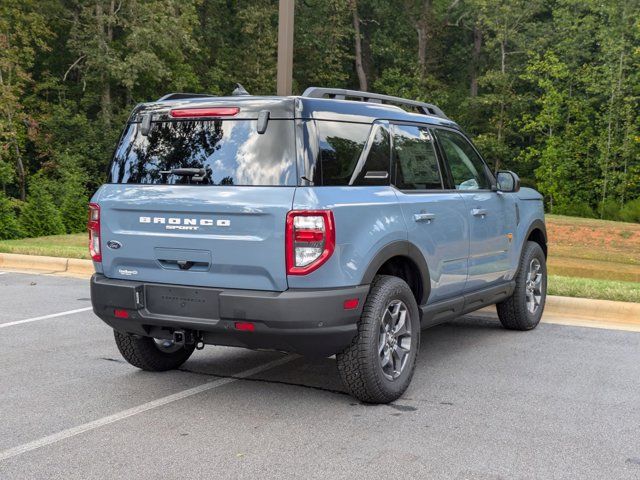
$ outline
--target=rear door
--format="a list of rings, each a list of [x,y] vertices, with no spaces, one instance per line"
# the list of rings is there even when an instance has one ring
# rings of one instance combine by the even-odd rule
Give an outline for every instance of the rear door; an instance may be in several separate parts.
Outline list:
[[[235,118],[185,118],[177,120],[165,118],[153,122],[147,136],[141,133],[141,123],[133,122],[127,126],[114,157],[109,174],[109,183],[103,186],[95,198],[101,209],[102,269],[106,277],[172,284],[281,291],[287,288],[284,238],[286,215],[291,208],[297,181],[295,154],[294,121],[290,119],[271,119],[263,133],[258,133],[256,113],[250,111]]]
[[[427,262],[431,279],[431,292],[428,303],[432,303],[462,294],[467,277],[467,260],[469,245],[468,222],[463,199],[457,191],[445,191],[443,181],[442,168],[437,157],[432,134],[425,126],[396,124],[392,126],[393,136],[393,156],[392,179],[408,230],[408,240],[420,248]]]
[[[443,152],[447,163],[451,181],[464,200],[466,208],[466,214],[470,227],[469,271],[466,290],[470,291],[490,286],[503,281],[509,270],[509,252],[516,222],[513,200],[492,190],[490,174],[486,165],[470,142],[459,132],[448,129],[439,128],[435,130],[439,146]]]

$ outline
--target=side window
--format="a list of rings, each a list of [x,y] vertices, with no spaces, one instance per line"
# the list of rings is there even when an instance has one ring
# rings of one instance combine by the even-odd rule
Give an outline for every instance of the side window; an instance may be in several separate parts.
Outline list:
[[[454,182],[456,190],[467,190],[490,189],[490,184],[486,174],[484,162],[482,160],[467,140],[461,134],[446,130],[438,129],[436,134],[446,157]]]
[[[443,188],[441,176],[433,141],[428,129],[422,127],[405,125],[393,125],[393,141],[395,176],[395,185],[398,189],[407,190],[439,189]]]
[[[348,185],[369,135],[371,124],[364,124],[318,120],[317,125],[319,140],[319,153],[322,175],[322,186],[335,186]]]
[[[352,185],[360,186],[389,185],[390,181],[389,177],[390,159],[391,150],[389,132],[385,127],[379,125],[375,125],[373,135],[371,140],[371,144],[368,148],[367,156],[363,165],[359,166],[359,171],[353,171],[354,178]]]

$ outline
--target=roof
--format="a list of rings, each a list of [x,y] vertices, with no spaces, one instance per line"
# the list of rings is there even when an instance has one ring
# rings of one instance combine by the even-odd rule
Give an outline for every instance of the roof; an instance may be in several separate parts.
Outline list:
[[[130,118],[132,122],[140,121],[141,113],[152,113],[155,121],[168,119],[170,109],[189,106],[193,108],[219,106],[240,106],[240,112],[235,118],[255,119],[261,110],[268,110],[271,119],[303,118],[364,123],[370,123],[376,120],[384,120],[404,122],[415,122],[457,127],[457,124],[446,117],[409,112],[395,105],[345,99],[307,97],[303,96],[238,96],[220,97],[191,94],[169,94],[155,102],[143,103],[136,106]]]

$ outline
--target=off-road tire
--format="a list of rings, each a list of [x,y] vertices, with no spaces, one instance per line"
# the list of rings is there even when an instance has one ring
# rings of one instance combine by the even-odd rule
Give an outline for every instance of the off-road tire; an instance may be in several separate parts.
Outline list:
[[[539,244],[535,242],[529,241],[524,245],[519,264],[518,270],[515,278],[516,286],[512,296],[497,304],[497,310],[498,316],[504,328],[523,331],[534,329],[539,323],[542,316],[546,300],[547,282],[547,272],[545,255]],[[527,278],[529,270],[529,266],[534,259],[537,259],[540,264],[541,282],[541,298],[540,303],[535,312],[530,312],[527,307]]]
[[[398,277],[381,275],[374,278],[359,320],[357,334],[350,345],[341,353],[336,355],[338,372],[349,393],[360,401],[368,403],[389,403],[401,397],[408,387],[412,378],[420,345],[420,322],[418,308],[412,292],[407,283]],[[380,323],[385,311],[393,300],[400,300],[407,308],[411,325],[411,346],[406,363],[399,376],[392,380],[385,377],[379,356]]]
[[[195,349],[195,345],[186,345],[182,348],[174,352],[165,352],[160,349],[153,338],[133,335],[119,332],[114,330],[114,334],[117,347],[124,358],[132,365],[143,370],[150,371],[165,371],[175,369],[182,365],[191,355]]]

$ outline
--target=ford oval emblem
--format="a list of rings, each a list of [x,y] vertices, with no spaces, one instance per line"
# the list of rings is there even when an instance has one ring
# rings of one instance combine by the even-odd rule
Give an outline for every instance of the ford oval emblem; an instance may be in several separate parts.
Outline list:
[[[118,249],[122,247],[122,244],[119,242],[115,240],[109,240],[106,245],[107,245],[108,248],[113,249]]]

